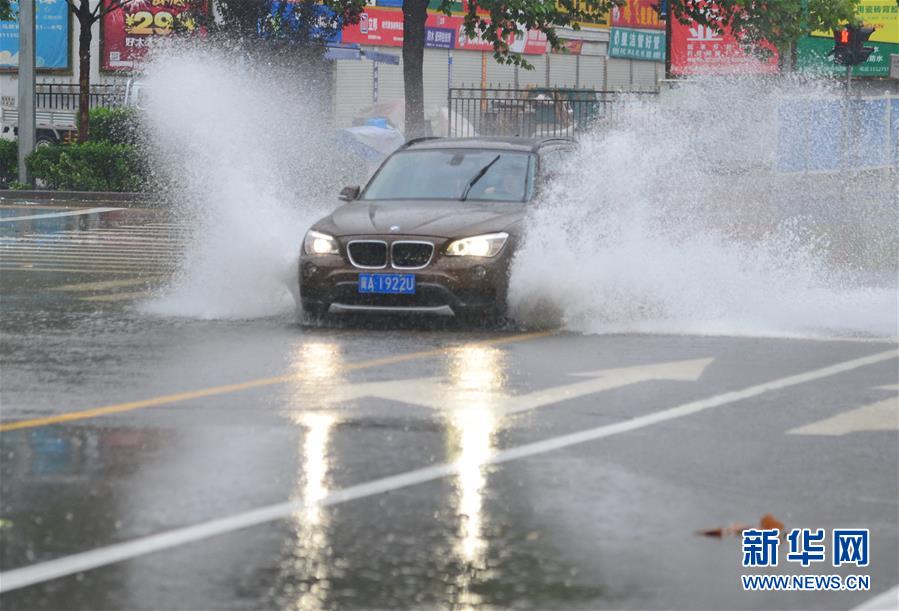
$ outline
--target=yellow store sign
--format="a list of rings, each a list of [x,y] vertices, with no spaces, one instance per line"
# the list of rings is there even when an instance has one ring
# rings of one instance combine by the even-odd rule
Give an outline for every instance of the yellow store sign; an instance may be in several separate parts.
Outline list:
[[[870,38],[871,41],[899,44],[899,6],[895,0],[860,0],[857,10],[858,17],[869,27],[874,27],[875,31]],[[831,37],[832,33],[824,31],[816,31],[811,34],[817,37]]]

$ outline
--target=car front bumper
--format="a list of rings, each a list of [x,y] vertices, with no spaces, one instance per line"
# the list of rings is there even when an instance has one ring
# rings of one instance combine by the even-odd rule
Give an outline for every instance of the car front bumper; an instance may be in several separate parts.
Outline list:
[[[496,313],[505,309],[511,245],[507,243],[501,252],[492,258],[472,257],[452,257],[444,255],[445,242],[437,242],[434,256],[426,267],[419,269],[399,269],[388,266],[382,269],[361,269],[350,263],[342,247],[339,255],[301,255],[299,263],[299,286],[304,309],[311,312],[338,314],[366,312],[371,313],[424,314],[443,316]],[[410,295],[359,293],[359,273],[391,273],[414,274],[416,278],[416,293]]]

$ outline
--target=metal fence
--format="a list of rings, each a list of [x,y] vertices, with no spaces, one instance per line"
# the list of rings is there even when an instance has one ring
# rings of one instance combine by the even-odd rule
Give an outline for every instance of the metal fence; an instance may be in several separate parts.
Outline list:
[[[79,86],[75,84],[37,84],[35,94],[35,104],[37,108],[43,109],[76,111],[79,106]],[[108,85],[102,84],[90,86],[89,102],[90,108],[99,107],[113,107],[123,105],[125,90],[122,85]]]
[[[615,92],[586,89],[544,88],[514,89],[499,89],[475,87],[449,88],[448,101],[447,135],[451,137],[495,136],[541,137],[546,136],[574,136],[600,122],[613,120],[616,110],[624,100],[639,96],[656,95],[656,92]]]

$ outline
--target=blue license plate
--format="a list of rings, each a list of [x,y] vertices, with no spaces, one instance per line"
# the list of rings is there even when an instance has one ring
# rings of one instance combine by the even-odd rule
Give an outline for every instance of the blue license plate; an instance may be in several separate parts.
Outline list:
[[[359,293],[392,294],[414,294],[416,289],[415,274],[370,274],[365,273],[359,274],[358,285]]]

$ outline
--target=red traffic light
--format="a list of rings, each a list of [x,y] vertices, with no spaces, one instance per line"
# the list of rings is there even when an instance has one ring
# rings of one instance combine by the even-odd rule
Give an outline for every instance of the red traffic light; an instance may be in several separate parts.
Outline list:
[[[848,29],[843,29],[838,32],[837,40],[840,44],[844,44],[848,45],[850,41],[850,33]]]

